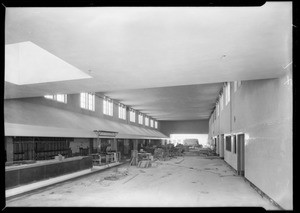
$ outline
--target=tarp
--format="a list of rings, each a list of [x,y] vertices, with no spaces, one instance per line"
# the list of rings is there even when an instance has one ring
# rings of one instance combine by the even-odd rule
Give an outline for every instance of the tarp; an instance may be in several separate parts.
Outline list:
[[[20,99],[16,100],[4,100],[5,136],[25,136],[48,137],[64,137],[97,138],[97,135],[92,131],[98,130],[118,132],[116,138],[148,139],[152,139],[167,138],[167,136],[156,130],[130,125],[92,116],[53,107],[46,106],[41,104],[35,104],[24,101]]]

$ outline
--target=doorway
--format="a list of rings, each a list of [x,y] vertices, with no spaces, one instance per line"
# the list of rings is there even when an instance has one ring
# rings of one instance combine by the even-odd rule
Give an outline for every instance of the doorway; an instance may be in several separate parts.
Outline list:
[[[238,175],[244,176],[245,174],[245,145],[244,134],[241,134],[237,135],[237,171]]]
[[[215,136],[214,141],[214,150],[216,153],[217,147],[217,140]]]
[[[220,153],[220,157],[223,158],[224,158],[224,134],[220,134],[222,135],[219,135],[219,139]]]

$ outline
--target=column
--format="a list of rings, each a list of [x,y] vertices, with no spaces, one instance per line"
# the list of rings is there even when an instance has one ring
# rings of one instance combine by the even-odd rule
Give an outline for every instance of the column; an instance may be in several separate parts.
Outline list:
[[[138,150],[138,141],[139,140],[135,139],[133,141],[133,150]]]
[[[98,136],[97,141],[97,152],[100,153],[101,151],[101,140]]]
[[[13,160],[13,138],[11,137],[5,137],[6,143],[6,152],[7,162],[12,162]]]
[[[89,154],[92,154],[93,152],[93,142],[94,138],[90,138],[89,145]]]

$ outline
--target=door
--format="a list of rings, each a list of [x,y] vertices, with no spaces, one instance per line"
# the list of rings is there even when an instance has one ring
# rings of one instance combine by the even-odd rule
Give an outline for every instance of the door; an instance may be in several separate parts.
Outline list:
[[[222,134],[219,136],[219,140],[220,152],[220,157],[223,158],[224,158],[224,134]]]
[[[219,155],[219,136],[217,136],[216,139],[216,154]]]
[[[216,153],[217,141],[216,143],[216,138],[214,138],[214,150]]]
[[[237,136],[237,169],[238,175],[244,176],[245,174],[245,147],[244,134],[241,134]]]

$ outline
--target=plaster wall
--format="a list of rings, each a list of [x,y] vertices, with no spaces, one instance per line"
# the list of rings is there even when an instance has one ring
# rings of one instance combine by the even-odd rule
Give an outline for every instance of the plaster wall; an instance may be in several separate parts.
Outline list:
[[[293,209],[293,172],[292,167],[293,163],[292,159],[293,155],[292,144],[292,123],[293,109],[292,105],[293,101],[292,96],[292,72],[288,71],[279,78],[260,80],[243,81],[240,87],[234,92],[231,84],[231,97],[230,104],[220,112],[220,117],[210,124],[210,126],[213,137],[219,134],[216,127],[220,121],[220,133],[231,134],[245,133],[245,177],[285,209]],[[224,160],[236,169],[237,167],[237,154],[227,151],[225,146],[224,156]]]

